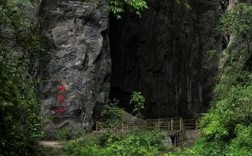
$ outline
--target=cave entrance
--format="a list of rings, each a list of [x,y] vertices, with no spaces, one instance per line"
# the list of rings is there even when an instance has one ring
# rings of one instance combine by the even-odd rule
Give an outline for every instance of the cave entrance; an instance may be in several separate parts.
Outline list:
[[[215,36],[211,33],[214,26],[202,27],[199,30],[198,27],[208,23],[202,23],[198,22],[209,17],[201,16],[200,12],[195,11],[186,16],[186,10],[174,10],[174,7],[179,7],[163,1],[162,8],[154,8],[159,10],[159,14],[155,14],[157,10],[150,10],[143,14],[141,19],[137,15],[131,14],[125,14],[122,19],[118,20],[113,16],[110,16],[110,29],[109,34],[111,50],[112,68],[110,98],[115,98],[119,100],[126,111],[131,112],[132,108],[129,106],[130,96],[133,91],[138,91],[142,92],[146,100],[145,105],[145,118],[165,118],[174,117],[197,118],[201,112],[205,110],[209,104],[212,94],[212,89],[214,82],[215,70],[216,72],[218,63],[215,59],[207,62],[206,58],[209,50],[220,47],[219,42],[219,38]],[[212,21],[216,21],[215,16],[213,16]],[[212,34],[205,34],[202,32],[209,32]],[[203,66],[208,66],[208,68],[203,68]]]
[[[118,20],[113,16],[110,16],[110,34],[109,32],[111,51],[112,66],[110,99],[116,98],[116,99],[120,100],[121,106],[126,109],[126,111],[131,112],[132,108],[129,104],[131,93],[134,91],[138,91],[142,92],[146,100],[145,105],[145,118],[158,118],[177,117],[184,113],[183,110],[186,110],[186,105],[182,105],[183,101],[178,101],[181,99],[176,89],[183,85],[177,75],[185,74],[181,72],[179,56],[181,53],[181,46],[173,47],[172,41],[175,36],[166,31],[166,27],[154,25],[155,21],[148,25],[148,19],[140,18],[138,16],[131,14],[126,14],[122,19]],[[177,53],[173,52],[173,48],[177,48]]]
[[[134,91],[139,91],[143,92],[139,89],[139,67],[138,44],[138,35],[137,24],[138,22],[127,25],[125,23],[130,20],[130,21],[135,18],[136,22],[140,20],[134,15],[124,15],[124,17],[118,20],[115,16],[111,15],[110,18],[110,29],[109,34],[111,51],[112,67],[111,81],[110,84],[111,85],[110,92],[110,99],[116,99],[120,101],[120,106],[124,108],[127,112],[131,113],[132,108],[129,104],[131,93]],[[135,32],[131,30],[136,29]]]

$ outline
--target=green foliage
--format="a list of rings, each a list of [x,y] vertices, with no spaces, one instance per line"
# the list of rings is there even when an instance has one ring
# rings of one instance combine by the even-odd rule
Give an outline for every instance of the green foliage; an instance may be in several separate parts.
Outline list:
[[[247,156],[251,155],[252,151],[251,145],[252,145],[251,132],[252,134],[252,104],[251,106],[252,100],[251,96],[252,94],[252,73],[249,71],[244,71],[243,65],[238,68],[234,65],[238,63],[234,61],[227,66],[227,72],[225,76],[216,86],[219,89],[215,89],[215,97],[212,108],[205,114],[203,116],[200,122],[201,132],[202,138],[198,141],[194,147],[183,151],[181,151],[187,155],[205,155],[214,156],[218,155],[229,156],[236,156],[243,155]]]
[[[115,142],[116,141],[118,141],[122,138],[117,134],[109,132],[106,133],[102,134],[99,138],[99,145],[103,147],[108,146],[106,145],[111,144]]]
[[[42,156],[63,156],[64,154],[62,148],[45,147],[41,146],[40,146],[38,150],[39,152],[38,151],[39,154],[37,155]]]
[[[74,155],[97,156],[153,156],[157,154],[157,152],[164,149],[163,142],[164,137],[161,133],[154,131],[134,131],[127,134],[121,135],[109,133],[107,135],[106,133],[98,137],[93,136],[92,139],[82,139],[69,142],[66,146],[65,150],[64,150],[67,155]],[[93,140],[92,143],[88,143],[89,140]]]
[[[252,92],[252,84],[245,86],[239,86],[231,87],[230,89],[222,99],[218,101],[214,107],[206,114],[203,117],[200,124],[202,133],[202,139],[189,151],[200,155],[207,155],[212,156],[219,155],[230,156],[249,155],[252,151],[251,145],[252,141],[248,135],[251,135],[252,108],[251,104],[252,100],[251,98]]]
[[[34,77],[35,73],[32,73],[32,68],[35,66],[36,58],[31,61],[32,52],[36,52],[40,50],[37,41],[37,37],[31,33],[31,25],[22,12],[23,7],[29,3],[29,1],[13,0],[0,0],[0,23],[1,27],[0,36],[0,80],[1,84],[0,93],[0,127],[1,131],[0,136],[0,151],[1,155],[28,155],[33,154],[37,149],[35,148],[38,140],[41,136],[41,118],[39,114],[39,104],[37,100],[37,83]],[[9,41],[11,40],[16,44],[8,47]]]
[[[81,138],[77,140],[69,141],[64,148],[64,153],[67,155],[81,156],[82,155],[88,156],[92,156],[101,152],[96,148],[98,147],[97,145],[99,142],[97,137],[93,135],[86,135]]]
[[[142,117],[143,117],[142,113],[144,109],[145,98],[144,97],[141,92],[133,92],[131,96],[130,104],[134,106],[133,112],[136,116],[141,118]]]
[[[239,3],[234,9],[225,13],[225,15],[221,17],[220,23],[217,29],[221,31],[222,32],[227,32],[236,36],[237,37],[241,37],[245,38],[247,46],[247,51],[250,52],[250,50],[249,45],[251,40],[252,34],[252,26],[251,28],[252,22],[252,6],[249,5],[245,3]]]
[[[1,129],[0,138],[1,142],[0,146],[0,150],[3,155],[16,155],[23,154],[27,155],[31,152],[33,152],[33,146],[37,144],[35,142],[41,135],[40,131],[41,123],[41,117],[37,114],[39,114],[39,105],[36,99],[36,90],[35,85],[33,80],[27,72],[25,66],[23,65],[23,61],[16,61],[10,64],[10,63],[1,60],[0,65],[0,79],[1,83],[0,94],[0,117]],[[4,49],[0,49],[1,54],[5,53],[10,54],[10,51]]]
[[[252,150],[252,125],[251,123],[247,125],[245,125],[247,126],[238,124],[236,127],[235,132],[235,134],[238,136],[232,140],[229,147],[228,148],[229,153],[228,156],[238,156],[242,155],[247,156],[251,155],[252,151],[251,148]]]
[[[239,36],[246,35],[250,35],[246,33],[252,32],[251,31],[252,17],[252,7],[247,4],[243,3],[239,3],[233,10],[227,12],[224,16],[221,17],[220,23],[218,29],[221,31],[225,31],[233,34]]]
[[[140,17],[141,17],[141,12],[142,12],[146,9],[148,9],[148,6],[145,0],[109,0],[109,11],[115,15],[118,17],[116,18],[121,18],[121,14],[127,10],[128,11],[135,13]],[[187,0],[174,0],[175,3],[184,5],[186,9],[191,9],[191,7],[188,2]]]
[[[231,87],[230,89],[222,99],[216,103],[216,105],[208,114],[204,116],[201,122],[202,130],[203,134],[209,138],[213,137],[216,139],[220,139],[224,138],[231,139],[233,138],[227,138],[233,135],[237,124],[247,124],[248,120],[252,120],[249,117],[252,112],[252,107],[250,103],[252,102],[252,97],[251,99],[252,91],[252,85],[247,85],[249,86],[239,86]]]
[[[214,104],[208,113],[204,114],[200,122],[201,132],[202,137],[198,141],[194,147],[183,151],[181,152],[187,155],[203,155],[214,156],[218,155],[229,156],[237,156],[242,155],[249,156],[252,151],[251,144],[252,146],[252,139],[247,136],[251,136],[252,130],[252,115],[252,97],[251,99],[252,92],[252,80],[251,78],[252,74],[248,72],[241,72],[235,75],[233,70],[232,78],[228,78],[231,75],[227,74],[226,78],[221,81],[230,81],[232,79],[232,83],[228,86],[224,85],[218,84],[217,86],[221,88],[225,86],[225,90],[224,93],[219,91],[215,93],[217,98],[213,101]]]
[[[30,23],[26,17],[25,19],[25,16],[23,12],[22,12],[25,7],[31,3],[27,0],[0,0],[0,25],[11,28],[11,29],[15,31],[13,32],[16,37],[18,37],[17,34],[25,31],[30,27]]]
[[[85,134],[85,130],[84,129],[79,127],[75,127],[75,128],[68,129],[58,130],[60,131],[56,132],[55,137],[56,135],[56,139],[61,140],[67,140],[76,139],[81,137]]]
[[[123,113],[123,109],[118,107],[119,103],[119,101],[115,99],[111,101],[104,105],[102,112],[101,110],[100,118],[101,118],[100,120],[104,128],[116,129],[121,126],[122,122]]]
[[[121,17],[120,14],[121,13],[122,13],[127,9],[134,12],[138,15],[141,16],[141,13],[143,10],[148,8],[146,3],[145,0],[109,0],[109,10],[119,18]]]
[[[71,138],[70,131],[66,130],[61,130],[56,133],[56,138],[60,140],[70,140]]]
[[[121,140],[113,143],[108,146],[106,150],[105,150],[107,154],[111,155],[122,156],[152,156],[156,154],[159,150],[163,150],[164,148],[162,141],[164,140],[163,135],[157,132],[153,131],[146,132],[138,131],[134,131],[128,134]]]

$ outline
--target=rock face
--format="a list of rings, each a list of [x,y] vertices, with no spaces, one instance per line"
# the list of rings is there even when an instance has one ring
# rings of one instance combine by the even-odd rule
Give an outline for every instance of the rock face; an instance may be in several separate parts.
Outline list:
[[[41,81],[40,88],[41,112],[46,115],[52,117],[45,128],[47,130],[55,130],[64,127],[72,126],[79,122],[84,128],[90,128],[93,122],[92,118],[94,107],[105,102],[108,98],[110,85],[109,80],[111,65],[109,50],[109,42],[107,33],[108,25],[108,11],[106,1],[97,2],[85,0],[43,0],[40,6],[40,25],[45,48],[45,53],[41,59],[40,66],[40,75]]]
[[[198,113],[205,109],[208,106],[211,95],[211,90],[214,83],[214,75],[217,70],[218,60],[218,55],[222,48],[221,38],[219,34],[216,34],[214,29],[218,21],[220,11],[225,7],[221,5],[219,0],[189,0],[191,9],[187,9],[182,5],[178,5],[175,1],[159,0],[148,0],[149,9],[145,11],[140,19],[132,15],[126,14],[121,21],[111,20],[110,29],[112,66],[111,89],[111,97],[115,97],[122,101],[123,105],[127,106],[131,92],[135,90],[142,91],[146,99],[147,117],[172,117],[176,116],[193,117],[198,117]]]

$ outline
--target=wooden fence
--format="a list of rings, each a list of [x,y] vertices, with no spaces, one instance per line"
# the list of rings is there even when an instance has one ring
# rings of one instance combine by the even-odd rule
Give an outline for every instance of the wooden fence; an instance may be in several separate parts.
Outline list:
[[[114,128],[107,128],[102,125],[102,123],[98,122],[96,122],[96,131],[103,131],[111,129],[115,129],[120,131],[129,131],[134,129],[149,130],[171,131],[174,130],[189,130],[196,129],[198,128],[196,119],[191,119],[173,118],[162,118],[160,119],[151,119],[141,120],[129,122],[123,122],[121,125],[121,126]]]
[[[185,132],[186,130],[190,130],[197,129],[198,127],[197,120],[195,119],[191,119],[173,118],[163,118],[159,119],[151,119],[141,120],[130,122],[123,122],[120,127],[104,128],[100,122],[96,122],[96,131],[106,131],[110,130],[123,131],[130,131],[135,129],[146,130],[157,130],[165,132],[172,140],[174,146],[175,145],[176,146],[186,138]]]
[[[183,119],[184,128],[187,130],[195,130],[199,128],[198,124],[198,120],[196,119]]]

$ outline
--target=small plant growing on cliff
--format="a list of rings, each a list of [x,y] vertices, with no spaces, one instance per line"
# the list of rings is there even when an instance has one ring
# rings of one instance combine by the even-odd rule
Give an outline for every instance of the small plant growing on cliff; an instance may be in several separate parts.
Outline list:
[[[116,18],[121,18],[120,14],[124,12],[126,11],[124,10],[128,10],[135,13],[141,17],[141,12],[142,12],[146,9],[148,9],[148,4],[147,6],[146,0],[109,0],[109,11],[115,15],[118,17]],[[174,0],[175,3],[179,4],[183,4],[187,9],[191,9],[191,7],[188,2],[188,0]]]
[[[119,15],[125,11],[125,9],[127,9],[135,13],[140,16],[141,16],[141,12],[146,9],[148,8],[147,3],[146,4],[145,0],[109,0],[109,8],[110,12],[111,12],[119,18],[122,17]]]
[[[144,117],[143,116],[142,112],[144,108],[145,99],[141,92],[138,92],[134,91],[131,96],[130,104],[134,106],[133,112],[136,116],[137,117],[142,118],[140,117]]]

